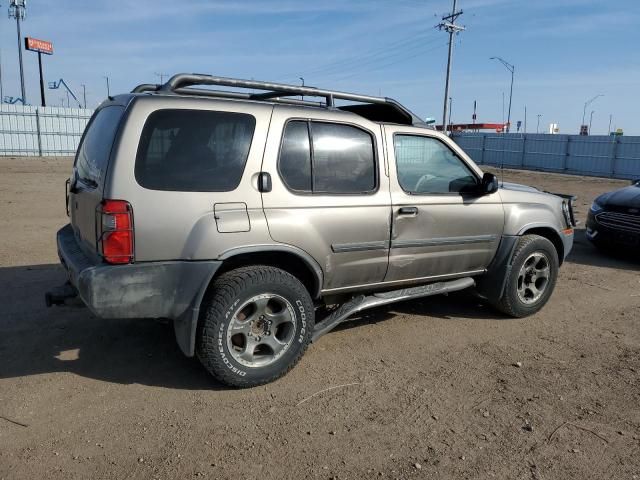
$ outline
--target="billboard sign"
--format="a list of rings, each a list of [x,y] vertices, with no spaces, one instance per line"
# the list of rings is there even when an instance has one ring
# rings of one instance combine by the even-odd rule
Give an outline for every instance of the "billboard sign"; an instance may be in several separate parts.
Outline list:
[[[28,50],[50,55],[53,54],[53,46],[52,42],[51,42],[30,37],[25,37],[25,48]]]

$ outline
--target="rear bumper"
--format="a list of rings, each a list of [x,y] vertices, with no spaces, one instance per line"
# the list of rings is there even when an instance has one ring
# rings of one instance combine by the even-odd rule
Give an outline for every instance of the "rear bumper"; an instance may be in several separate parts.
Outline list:
[[[68,273],[69,282],[77,291],[80,298],[95,315],[104,318],[169,318],[175,320],[178,342],[185,352],[193,354],[194,328],[197,321],[200,303],[210,281],[222,262],[218,261],[188,261],[148,262],[125,265],[94,264],[82,251],[75,238],[71,225],[67,225],[57,232],[58,253],[61,263]],[[183,326],[185,331],[178,332]]]

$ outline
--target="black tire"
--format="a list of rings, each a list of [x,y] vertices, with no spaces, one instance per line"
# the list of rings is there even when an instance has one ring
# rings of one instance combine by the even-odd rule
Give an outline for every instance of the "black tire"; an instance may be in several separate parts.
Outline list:
[[[306,350],[310,342],[314,325],[314,306],[308,291],[298,279],[284,270],[268,266],[252,266],[239,268],[225,273],[215,280],[202,305],[196,340],[196,355],[207,370],[219,381],[232,387],[252,387],[273,381],[284,375],[295,366]],[[267,331],[264,318],[275,318],[271,312],[266,312],[258,318],[254,305],[264,301],[271,303],[272,299],[280,303],[287,320],[287,346],[277,354],[267,345],[249,345],[257,338],[266,341],[267,337],[276,337],[276,332]],[[248,330],[249,334],[239,333],[230,338],[231,333],[239,328]],[[245,344],[240,346],[233,344],[237,336],[244,338]],[[238,357],[249,349],[253,349],[248,354],[254,361]],[[254,312],[246,315],[242,309],[245,304],[247,309],[254,308]],[[261,355],[253,353],[264,347],[265,353]],[[260,361],[273,362],[262,366]],[[261,330],[256,335],[254,328]],[[265,305],[264,309],[272,308]]]
[[[524,235],[519,239],[510,263],[511,267],[507,276],[504,291],[501,298],[492,304],[500,311],[510,316],[518,318],[529,316],[537,312],[546,304],[553,292],[557,279],[559,267],[558,254],[553,244],[546,238],[536,235]],[[537,299],[534,293],[528,298],[522,294],[522,279],[521,273],[524,264],[533,258],[535,263],[535,255],[540,255],[540,262],[544,261],[548,262],[549,273],[543,290]],[[537,280],[531,284],[536,285]],[[521,289],[519,294],[519,285]]]

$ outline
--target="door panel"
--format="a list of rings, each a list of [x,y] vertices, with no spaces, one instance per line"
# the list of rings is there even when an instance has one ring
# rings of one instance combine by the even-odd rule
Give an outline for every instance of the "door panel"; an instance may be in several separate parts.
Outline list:
[[[387,269],[391,222],[389,179],[385,172],[382,151],[382,134],[380,126],[353,115],[327,111],[314,112],[309,127],[310,142],[301,141],[293,142],[288,134],[283,141],[283,132],[308,131],[298,123],[310,120],[298,118],[300,111],[284,106],[275,106],[262,169],[272,175],[273,191],[263,193],[262,198],[270,234],[275,241],[301,248],[315,258],[324,271],[324,290],[346,287],[382,281]],[[362,158],[356,161],[356,170],[375,174],[375,189],[363,181],[359,184],[373,191],[348,194],[337,194],[326,191],[334,187],[342,192],[350,189],[349,175],[358,175],[357,171],[344,172],[345,164],[339,160],[346,150],[361,144],[367,133],[371,135],[371,140],[375,155],[375,172],[369,172]],[[301,148],[313,148],[318,161],[325,162],[325,169],[316,168],[319,176],[312,182],[300,177],[301,173],[314,171],[306,165],[307,157],[299,154]],[[351,139],[332,129],[333,124],[357,127],[360,133]],[[328,137],[337,139],[334,146],[341,153],[335,156],[331,154],[331,147],[326,141]],[[321,124],[313,136],[313,125]],[[282,147],[282,162],[277,165]],[[299,124],[288,127],[293,121]]]
[[[483,270],[487,267],[496,252],[504,226],[504,212],[499,194],[482,195],[459,192],[472,189],[471,183],[479,181],[480,173],[476,166],[463,160],[463,154],[438,134],[423,129],[386,126],[385,131],[387,144],[389,148],[391,189],[392,193],[392,233],[389,266],[385,281],[393,281],[452,275]],[[406,153],[409,148],[417,149],[412,153]],[[438,155],[447,157],[438,159]]]

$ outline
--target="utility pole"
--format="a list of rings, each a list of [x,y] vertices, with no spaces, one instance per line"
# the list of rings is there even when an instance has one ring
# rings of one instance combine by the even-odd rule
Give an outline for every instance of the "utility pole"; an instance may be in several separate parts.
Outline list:
[[[509,133],[510,129],[510,119],[512,99],[514,76],[515,67],[511,64],[500,57],[490,57],[490,59],[497,60],[505,66],[511,73],[510,93],[509,98],[508,115],[507,119],[506,132]]]
[[[612,114],[610,114],[609,117],[609,125],[607,133],[607,135],[610,135],[611,133],[612,115]]]
[[[456,11],[457,0],[453,0],[452,10],[451,14],[442,17],[442,22],[438,25],[438,29],[446,31],[449,35],[448,53],[444,98],[443,117],[443,132],[447,132],[447,115],[449,95],[450,77],[451,71],[453,44],[453,38],[455,34],[465,30],[465,27],[457,25],[455,23],[458,17],[463,14],[463,10]]]
[[[537,122],[536,133],[539,133],[540,118],[544,115],[540,114],[538,114],[537,117]]]
[[[477,109],[477,102],[478,101],[474,100],[473,109],[472,121],[473,125],[475,125],[477,117],[476,111]],[[475,128],[474,129],[475,131]]]
[[[160,83],[163,84],[164,84],[164,77],[166,77],[169,75],[165,73],[153,73],[160,78]]]
[[[83,91],[83,102],[85,110],[87,108],[86,91],[86,86],[85,84],[81,84]]]
[[[1,52],[1,48],[0,51],[0,104],[3,103],[4,99],[3,89],[2,76],[2,67]]]
[[[106,82],[107,92],[107,96],[110,97],[110,88],[109,77],[107,76],[103,76],[104,79],[105,77]]]
[[[449,119],[448,124],[451,131],[453,134],[453,129],[451,117],[452,117],[452,97],[449,97]]]
[[[21,85],[21,91],[23,106],[27,102],[25,89],[22,50],[22,45],[21,28],[20,21],[25,19],[26,9],[26,0],[11,0],[9,11],[9,18],[16,18],[17,33],[20,77]]]

